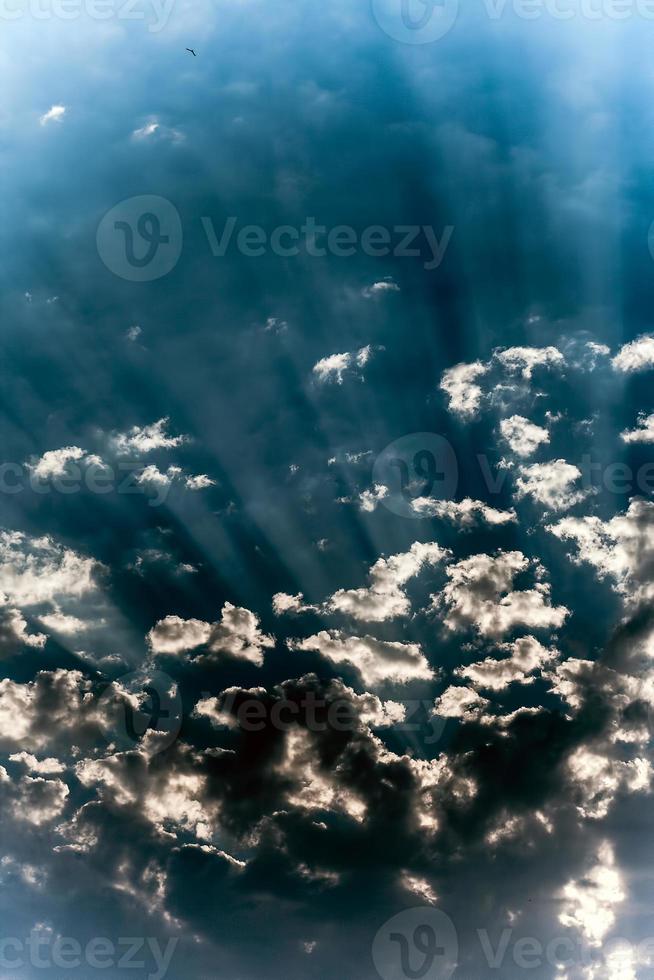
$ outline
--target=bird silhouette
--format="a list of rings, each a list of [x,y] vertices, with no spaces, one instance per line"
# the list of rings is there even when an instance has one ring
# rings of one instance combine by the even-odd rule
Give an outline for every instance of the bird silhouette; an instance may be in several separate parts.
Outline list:
[[[186,47],[186,51],[190,53],[195,57],[197,57],[196,53],[193,49],[187,48]]]

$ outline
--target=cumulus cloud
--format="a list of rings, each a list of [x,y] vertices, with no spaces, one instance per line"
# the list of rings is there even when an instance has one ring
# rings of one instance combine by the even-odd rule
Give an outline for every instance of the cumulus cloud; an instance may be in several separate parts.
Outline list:
[[[56,450],[48,451],[31,466],[34,475],[43,479],[54,476],[62,476],[66,471],[67,464],[71,461],[76,461],[82,459],[85,455],[85,451],[79,447],[73,446],[69,446]]]
[[[0,654],[4,656],[14,654],[22,647],[42,648],[47,640],[45,635],[38,633],[29,633],[26,621],[19,610],[0,604]]]
[[[568,463],[562,458],[544,463],[538,463],[520,467],[516,485],[516,498],[521,499],[527,496],[549,510],[565,510],[585,500],[592,492],[592,488],[584,489],[574,489],[574,485],[581,479],[582,474],[578,467]]]
[[[481,386],[476,382],[489,371],[489,365],[485,364],[480,361],[469,363],[460,363],[444,372],[439,386],[447,395],[449,399],[449,411],[463,419],[471,419],[477,414],[481,404],[483,393]]]
[[[192,490],[199,490],[208,488],[216,485],[216,481],[205,474],[196,474],[198,475],[187,476],[184,481],[186,488]]]
[[[273,612],[278,616],[290,613],[296,614],[306,612],[321,611],[319,606],[305,603],[303,594],[299,593],[295,595],[280,592],[275,594],[272,599]]]
[[[170,615],[156,623],[147,636],[148,645],[154,655],[180,655],[202,648],[207,656],[227,656],[248,661],[258,666],[263,664],[264,650],[274,646],[276,640],[260,630],[258,617],[249,610],[226,601],[223,607],[219,621],[211,623],[196,619],[184,619],[175,615]]]
[[[509,655],[502,659],[489,658],[457,669],[454,674],[476,687],[488,690],[498,691],[506,689],[511,683],[528,684],[534,681],[536,673],[552,663],[558,657],[558,651],[545,647],[534,636],[523,636],[511,643],[503,644],[499,649]]]
[[[387,487],[378,483],[370,489],[363,491],[359,496],[359,503],[360,509],[364,512],[370,513],[374,511],[379,503],[387,496],[389,492]]]
[[[444,519],[462,528],[470,528],[484,523],[490,526],[500,526],[515,522],[518,518],[514,510],[505,511],[494,508],[481,501],[467,498],[459,502],[420,497],[413,500],[411,506],[416,513],[424,517],[434,517]]]
[[[559,915],[559,920],[565,927],[577,929],[592,948],[600,946],[616,921],[616,909],[626,898],[622,874],[616,866],[614,851],[609,841],[604,841],[600,846],[596,855],[594,864],[586,870],[582,878],[570,880],[561,890],[562,909]]]
[[[636,601],[652,594],[651,580],[654,573],[654,502],[637,499],[631,501],[626,512],[617,514],[606,522],[595,516],[567,517],[554,524],[548,526],[547,530],[563,541],[572,541],[576,546],[575,561],[592,565],[600,578],[611,577],[618,590]]]
[[[153,423],[142,427],[134,425],[128,432],[112,434],[110,442],[113,448],[120,455],[132,454],[138,456],[160,449],[166,449],[178,447],[188,441],[188,436],[182,435],[172,436],[166,431],[169,423],[169,417],[164,417]]]
[[[654,335],[643,335],[640,337],[624,345],[612,361],[612,365],[615,370],[622,373],[631,373],[643,371],[654,366]]]
[[[39,671],[33,681],[20,683],[7,678],[0,680],[0,745],[6,750],[21,750],[35,752],[54,748],[59,743],[70,752],[71,732],[75,732],[75,741],[80,742],[84,737],[84,728],[93,713],[90,682],[84,678],[81,672],[59,669],[52,671]]]
[[[500,432],[502,437],[508,444],[512,452],[522,458],[527,458],[537,451],[540,446],[550,443],[550,436],[548,430],[519,415],[514,415],[500,421]]]
[[[448,553],[435,542],[427,543],[415,542],[409,551],[378,560],[370,569],[369,576],[371,583],[369,587],[354,589],[338,589],[326,603],[326,609],[331,612],[337,612],[348,615],[357,620],[379,622],[396,618],[407,614],[410,608],[409,598],[402,587],[425,567],[439,564]]]
[[[494,557],[487,554],[478,554],[446,567],[446,573],[449,580],[440,594],[432,597],[435,608],[444,611],[443,623],[451,630],[473,629],[483,636],[499,637],[518,626],[534,629],[556,629],[562,625],[569,611],[564,606],[552,607],[550,599],[550,587],[546,582],[536,581],[531,589],[515,590],[513,586],[516,575],[528,572],[539,574],[539,568],[519,551],[500,553]]]
[[[364,684],[375,686],[386,681],[401,683],[419,679],[425,680],[433,677],[433,672],[418,644],[378,640],[370,636],[361,637],[346,635],[338,630],[322,630],[318,634],[302,639],[289,641],[289,649],[296,651],[315,651],[333,664],[350,666],[358,672]]]
[[[434,711],[437,715],[447,718],[457,718],[467,720],[473,720],[479,717],[490,702],[470,688],[463,686],[449,686],[435,702]]]
[[[365,366],[373,355],[375,349],[370,344],[354,352],[348,352],[331,355],[321,359],[314,365],[312,370],[318,382],[325,384],[330,383],[342,384],[346,376],[350,374],[362,378],[361,369]]]
[[[640,443],[647,444],[654,443],[654,414],[649,414],[641,413],[638,418],[638,424],[636,428],[632,430],[626,430],[622,432],[620,437],[625,443],[630,444]]]
[[[540,348],[521,346],[518,346],[496,351],[494,355],[498,362],[510,372],[519,372],[524,380],[531,380],[535,367],[543,367],[562,366],[566,363],[563,354],[554,346]]]
[[[65,597],[81,597],[97,588],[97,575],[103,566],[92,558],[82,557],[71,549],[59,545],[51,537],[34,538],[19,532],[2,531],[0,535],[0,590],[10,603],[20,607],[55,601]]]

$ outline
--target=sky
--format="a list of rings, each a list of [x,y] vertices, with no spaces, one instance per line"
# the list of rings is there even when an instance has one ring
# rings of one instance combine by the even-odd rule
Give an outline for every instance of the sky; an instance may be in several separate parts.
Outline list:
[[[203,980],[482,980],[646,980],[654,975],[651,734],[654,703],[654,191],[654,10],[646,0],[346,0],[192,0],[0,0],[0,803],[0,978]]]

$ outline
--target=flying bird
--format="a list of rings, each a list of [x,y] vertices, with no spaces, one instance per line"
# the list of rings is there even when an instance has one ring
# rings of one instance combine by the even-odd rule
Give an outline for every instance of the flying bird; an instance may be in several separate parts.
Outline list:
[[[186,51],[190,53],[195,57],[197,57],[196,53],[193,49],[187,48],[186,47]]]

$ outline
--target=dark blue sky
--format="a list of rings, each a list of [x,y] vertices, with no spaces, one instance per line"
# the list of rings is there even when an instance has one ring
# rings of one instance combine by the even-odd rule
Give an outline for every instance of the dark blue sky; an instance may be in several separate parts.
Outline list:
[[[1,976],[118,977],[404,980],[424,962],[419,941],[432,927],[448,948],[422,974],[430,979],[532,976],[541,980],[637,980],[648,977],[651,893],[649,763],[654,547],[652,258],[647,237],[654,217],[652,22],[635,1],[620,20],[610,3],[541,5],[531,20],[520,3],[434,6],[397,2],[199,2],[95,8],[80,2],[67,12],[45,0],[0,11],[0,303],[0,765]],[[131,966],[119,941],[129,935],[145,939]],[[510,930],[499,970],[488,963],[505,930]],[[106,936],[103,967],[87,943]]]

